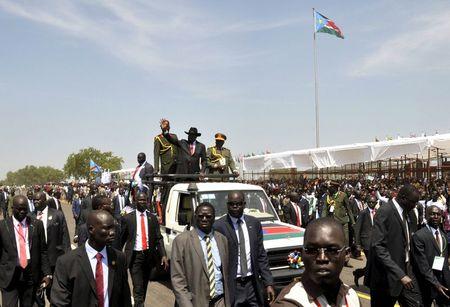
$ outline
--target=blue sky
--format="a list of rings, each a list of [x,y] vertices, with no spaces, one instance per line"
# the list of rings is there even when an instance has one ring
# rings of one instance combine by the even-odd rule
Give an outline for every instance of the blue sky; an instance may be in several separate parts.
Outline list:
[[[0,0],[0,91],[1,121],[0,180],[8,172],[29,164],[62,167],[68,154],[89,146],[112,152],[125,158],[124,167],[134,167],[138,151],[148,152],[148,160],[152,161],[153,138],[159,131],[159,119],[165,117],[171,120],[172,131],[182,138],[190,126],[196,126],[202,134],[199,140],[208,145],[212,144],[215,131],[228,135],[227,145],[235,155],[268,150],[273,152],[314,147],[315,140],[312,31],[312,7],[333,20],[344,32],[344,40],[322,33],[318,34],[319,93],[321,126],[321,145],[325,146],[370,141],[378,137],[440,132],[449,132],[450,22],[450,1],[345,1],[181,1],[34,1]]]

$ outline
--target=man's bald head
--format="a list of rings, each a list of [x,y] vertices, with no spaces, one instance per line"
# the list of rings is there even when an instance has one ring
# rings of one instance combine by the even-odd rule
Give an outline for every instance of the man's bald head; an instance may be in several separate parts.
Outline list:
[[[113,219],[112,218],[111,214],[103,210],[92,210],[89,214],[87,218],[87,225],[88,229],[92,226],[98,225],[100,223],[104,220],[108,219],[109,218]]]
[[[25,218],[28,213],[28,199],[23,195],[16,195],[15,197],[14,195],[12,207],[13,215],[18,221],[21,221]]]
[[[98,251],[101,251],[106,245],[110,245],[113,241],[115,236],[115,227],[114,220],[111,214],[106,211],[102,210],[94,210],[89,213],[87,220],[87,226],[89,234],[89,243],[92,247]]]

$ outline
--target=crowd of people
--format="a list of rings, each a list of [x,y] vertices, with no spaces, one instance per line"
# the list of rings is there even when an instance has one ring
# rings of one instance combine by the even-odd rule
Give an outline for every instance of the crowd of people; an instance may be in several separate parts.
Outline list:
[[[230,151],[222,146],[227,138],[221,132],[215,135],[216,145],[208,148],[196,140],[201,135],[194,126],[187,131],[188,139],[179,141],[175,134],[169,133],[170,123],[165,119],[160,122],[161,132],[154,139],[154,165],[148,162],[144,152],[137,155],[138,164],[129,182],[115,182],[105,185],[75,183],[60,185],[50,184],[21,188],[0,188],[0,207],[3,218],[0,222],[0,285],[3,306],[45,306],[46,299],[54,306],[132,306],[144,306],[151,273],[156,269],[169,274],[177,306],[361,306],[356,291],[342,282],[340,275],[344,266],[351,267],[349,258],[366,258],[366,268],[353,270],[355,285],[359,287],[359,279],[364,276],[364,284],[370,289],[372,306],[393,306],[397,302],[402,306],[450,305],[448,288],[450,284],[448,249],[450,224],[447,180],[389,179],[357,178],[337,180],[315,179],[273,179],[250,182],[263,186],[282,221],[305,229],[301,254],[305,270],[300,280],[294,280],[277,295],[264,246],[262,225],[258,219],[244,213],[246,201],[243,191],[229,191],[225,204],[227,214],[216,218],[216,208],[208,202],[201,202],[195,209],[192,228],[178,234],[172,244],[169,262],[160,230],[161,216],[158,212],[158,203],[164,203],[165,191],[155,187],[153,177],[174,174],[190,175],[183,180],[202,180],[209,174],[227,174],[238,175]],[[69,237],[67,218],[74,219],[74,237]],[[72,217],[64,213],[65,200],[71,206]],[[132,291],[127,280],[131,277]]]

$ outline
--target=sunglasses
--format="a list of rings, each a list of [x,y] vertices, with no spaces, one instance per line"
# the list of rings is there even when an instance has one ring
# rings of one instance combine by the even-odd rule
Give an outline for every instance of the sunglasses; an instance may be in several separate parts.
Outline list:
[[[319,247],[321,248],[313,247],[307,247],[303,248],[303,252],[307,255],[316,257],[323,252],[327,257],[338,257],[342,251],[349,249],[345,246],[341,248],[333,247]]]

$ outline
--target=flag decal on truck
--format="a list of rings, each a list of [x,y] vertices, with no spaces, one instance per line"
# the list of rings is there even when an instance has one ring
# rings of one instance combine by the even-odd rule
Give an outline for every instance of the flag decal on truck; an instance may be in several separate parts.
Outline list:
[[[279,239],[294,238],[298,238],[303,237],[304,233],[304,230],[299,231],[299,230],[293,227],[286,226],[284,225],[275,224],[271,224],[269,225],[263,225],[263,230],[264,240],[274,240]]]

